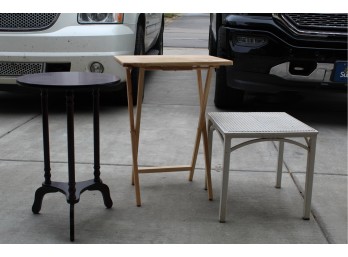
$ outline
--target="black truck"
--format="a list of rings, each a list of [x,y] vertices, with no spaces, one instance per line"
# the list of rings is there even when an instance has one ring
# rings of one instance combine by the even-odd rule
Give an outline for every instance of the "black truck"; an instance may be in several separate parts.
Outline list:
[[[303,91],[326,90],[347,93],[347,14],[343,13],[338,14],[294,13],[268,14],[229,14],[217,13],[210,15],[209,40],[209,54],[215,56],[233,60],[235,65],[221,68],[216,71],[216,88],[214,101],[216,106],[222,108],[236,107],[242,104],[245,91],[275,93],[285,91]]]

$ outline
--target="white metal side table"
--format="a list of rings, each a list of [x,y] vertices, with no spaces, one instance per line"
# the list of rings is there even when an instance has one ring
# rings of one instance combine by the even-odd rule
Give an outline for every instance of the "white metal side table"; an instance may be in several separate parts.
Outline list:
[[[219,218],[220,222],[225,222],[227,196],[229,176],[230,156],[231,152],[247,145],[254,143],[265,141],[279,141],[279,151],[276,181],[276,188],[281,188],[281,182],[284,147],[284,142],[293,144],[303,148],[308,151],[305,186],[304,200],[303,219],[310,219],[310,214],[312,190],[315,158],[316,142],[318,131],[312,128],[284,112],[213,112],[208,114],[208,145],[210,157],[207,159],[211,161],[213,133],[215,129],[222,139],[224,152],[223,157],[223,166],[222,183],[220,199]],[[248,140],[231,147],[231,140],[238,138],[244,138]],[[305,138],[305,144],[293,140],[293,138]]]
[[[127,78],[127,85],[128,107],[130,122],[130,128],[132,147],[133,169],[132,182],[135,186],[136,198],[136,202],[137,206],[141,206],[141,201],[139,183],[139,173],[171,172],[176,171],[190,171],[189,180],[192,180],[196,162],[201,136],[203,137],[206,169],[206,185],[208,189],[208,194],[210,201],[213,198],[210,173],[208,156],[207,151],[208,147],[207,142],[207,133],[205,119],[205,113],[209,92],[211,81],[211,77],[214,69],[224,65],[232,65],[232,61],[208,55],[162,55],[158,56],[150,55],[144,55],[142,56],[115,56],[117,61],[126,68]],[[138,153],[140,128],[144,82],[144,76],[145,70],[169,70],[173,71],[182,70],[196,70],[198,83],[198,93],[200,101],[200,112],[192,161],[190,165],[151,167],[138,168]],[[136,117],[134,117],[131,75],[131,71],[135,68],[139,69],[137,102]],[[205,86],[202,85],[202,70],[207,70]]]

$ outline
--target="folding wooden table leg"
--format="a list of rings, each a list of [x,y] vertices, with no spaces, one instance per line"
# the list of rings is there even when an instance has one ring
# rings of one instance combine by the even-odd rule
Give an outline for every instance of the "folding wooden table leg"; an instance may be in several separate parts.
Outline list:
[[[201,122],[200,117],[199,117],[197,130],[196,135],[195,143],[192,160],[191,164],[191,168],[189,177],[189,181],[192,181],[196,164],[197,157],[199,148],[199,144],[201,137],[200,120]],[[203,96],[202,81],[201,70],[197,70],[197,75],[198,91],[199,95],[200,113],[202,109],[203,99],[204,98]]]
[[[127,67],[127,87],[128,107],[130,122],[130,128],[132,148],[133,169],[132,174],[132,183],[135,187],[136,197],[136,202],[137,206],[141,206],[140,186],[139,184],[138,161],[138,149],[139,143],[140,125],[142,105],[144,78],[144,69],[139,69],[138,89],[137,102],[136,119],[134,122],[133,101],[132,92],[131,69]]]
[[[212,192],[211,178],[209,162],[208,139],[205,121],[205,114],[208,97],[211,83],[211,77],[213,69],[211,66],[208,70],[204,88],[203,90],[202,81],[201,71],[199,68],[197,71],[198,89],[200,101],[200,114],[199,118],[195,144],[194,149],[192,160],[191,169],[190,173],[189,180],[192,181],[197,158],[200,141],[201,135],[202,133],[203,140],[205,160],[206,172],[206,183],[208,188],[208,192],[209,200],[212,200],[213,197]]]

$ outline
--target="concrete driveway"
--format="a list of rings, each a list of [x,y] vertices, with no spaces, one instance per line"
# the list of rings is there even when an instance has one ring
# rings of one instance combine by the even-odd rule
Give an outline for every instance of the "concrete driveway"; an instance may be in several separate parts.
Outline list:
[[[213,176],[214,201],[209,201],[204,187],[204,170],[203,151],[200,147],[193,183],[188,181],[188,174],[184,172],[139,175],[143,207],[136,207],[134,189],[131,185],[131,148],[127,107],[107,104],[101,105],[101,178],[110,188],[114,205],[112,209],[105,209],[101,195],[94,192],[85,192],[75,207],[75,243],[137,243],[142,244],[165,243],[222,243],[226,244],[245,243],[277,243],[306,244],[347,243],[347,123],[346,96],[309,96],[311,104],[305,101],[294,102],[272,97],[251,96],[241,111],[286,111],[319,131],[312,203],[313,210],[311,219],[307,221],[301,219],[303,202],[302,191],[304,187],[305,152],[286,144],[282,190],[274,188],[277,157],[277,146],[271,142],[256,144],[235,152],[231,159],[230,184],[228,200],[227,223],[218,223],[218,213],[222,155],[222,147],[218,139],[213,142]],[[43,156],[39,97],[4,93],[0,93],[0,243],[69,243],[69,208],[63,195],[59,193],[45,195],[40,215],[35,215],[30,211],[35,191],[43,182]],[[140,139],[139,162],[142,166],[186,164],[190,162],[199,110],[195,74],[191,72],[147,72]],[[182,15],[165,25],[165,45],[164,54],[208,54],[207,46],[209,15]],[[93,173],[92,118],[89,98],[81,95],[81,100],[77,99],[75,122],[76,162],[76,180],[90,179]],[[50,117],[52,180],[67,181],[66,121],[63,97],[51,98]],[[213,103],[214,89],[212,85],[207,111],[226,111],[216,109]]]

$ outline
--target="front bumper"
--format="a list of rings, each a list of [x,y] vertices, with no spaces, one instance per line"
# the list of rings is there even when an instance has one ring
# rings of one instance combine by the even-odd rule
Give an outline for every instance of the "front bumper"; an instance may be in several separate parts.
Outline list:
[[[114,74],[120,77],[121,81],[125,81],[125,72],[123,67],[118,64],[115,60],[113,56],[120,55],[126,53],[113,52],[108,55],[102,55],[106,53],[95,53],[89,56],[85,53],[80,53],[81,55],[74,56],[70,55],[62,56],[50,56],[46,54],[44,57],[40,56],[36,56],[16,57],[12,56],[0,57],[0,62],[10,62],[15,64],[28,63],[42,63],[44,68],[43,67],[43,72],[49,72],[52,67],[52,71],[82,71],[89,72],[91,64],[95,62],[98,62],[102,64],[104,68],[104,73]],[[3,85],[16,85],[16,78],[21,75],[15,76],[0,76],[0,87]],[[130,52],[126,54],[133,54],[133,52]]]
[[[228,86],[242,90],[278,92],[284,90],[309,90],[314,88],[319,89],[329,89],[347,91],[347,83],[338,82],[334,82],[332,75],[335,61],[347,61],[347,37],[328,37],[296,36],[280,23],[271,16],[260,16],[228,15],[225,20],[225,25],[220,28],[219,33],[219,39],[218,56],[233,60],[235,65],[227,68],[227,78]],[[264,44],[256,45],[244,45],[238,42],[238,37],[263,39]]]
[[[73,16],[69,23],[66,16],[65,22],[58,19],[55,25],[45,31],[27,32],[0,32],[1,41],[0,62],[4,67],[21,67],[21,64],[26,64],[37,63],[42,64],[43,68],[42,72],[53,71],[90,71],[90,67],[93,62],[100,62],[104,67],[104,73],[114,74],[121,78],[121,81],[125,81],[125,74],[124,69],[115,61],[114,56],[119,55],[127,55],[134,54],[136,24],[79,25],[76,20],[76,15],[64,14]],[[4,72],[0,69],[0,87],[7,85],[7,87],[16,84],[16,79],[18,75],[10,75]]]

